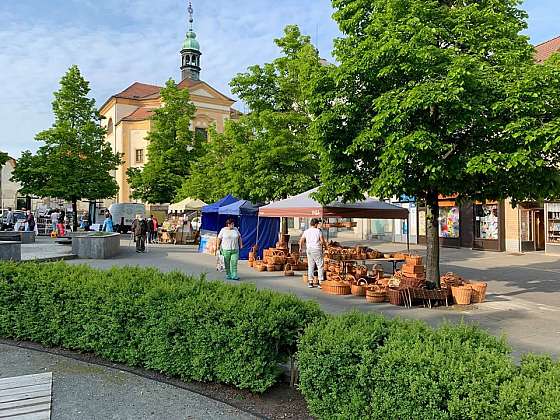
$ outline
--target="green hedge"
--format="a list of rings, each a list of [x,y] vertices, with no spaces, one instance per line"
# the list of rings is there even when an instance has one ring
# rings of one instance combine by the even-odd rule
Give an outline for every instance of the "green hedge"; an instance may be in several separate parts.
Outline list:
[[[477,327],[462,325],[445,325],[435,330],[420,322],[398,320],[390,321],[381,316],[352,313],[347,315],[326,319],[309,327],[300,342],[298,357],[300,369],[300,388],[308,403],[311,413],[322,419],[560,419],[560,366],[548,358],[528,357],[517,367],[511,357],[509,348],[503,340],[492,337]]]
[[[96,354],[112,361],[149,368],[187,380],[216,381],[262,393],[276,382],[280,374],[279,364],[295,352],[298,338],[309,323],[324,316],[316,303],[301,301],[294,296],[267,291],[259,291],[251,285],[230,285],[220,282],[210,282],[175,272],[166,274],[157,270],[126,267],[103,271],[61,263],[0,263],[0,337],[30,340],[49,346],[57,346]]]

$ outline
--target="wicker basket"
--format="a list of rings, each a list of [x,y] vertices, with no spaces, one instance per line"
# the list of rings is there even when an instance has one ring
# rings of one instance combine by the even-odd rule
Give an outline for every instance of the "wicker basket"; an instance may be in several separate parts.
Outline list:
[[[470,285],[466,285],[464,286],[451,286],[451,289],[454,302],[459,305],[467,305],[471,303],[472,289]]]
[[[248,266],[251,267],[253,267],[255,262],[253,261],[255,260],[249,260],[248,262]]]
[[[255,267],[257,271],[262,272],[266,271],[267,270],[267,266],[262,263],[259,264],[255,266]]]
[[[469,284],[472,290],[472,294],[471,299],[472,303],[481,303],[485,301],[485,299],[487,288],[487,283],[483,282],[474,282]]]
[[[351,286],[351,294],[355,296],[366,296],[367,286],[367,282],[364,286],[363,284],[353,283]]]
[[[351,289],[350,285],[341,282],[333,281],[324,281],[322,284],[322,290],[326,293],[336,295],[347,295],[351,294]]]
[[[412,255],[405,257],[405,263],[408,264],[416,266],[417,265],[422,265],[423,261],[422,257],[421,256],[417,256]]]
[[[421,287],[425,285],[425,278],[415,278],[411,277],[403,276],[400,281],[399,286],[402,288],[410,287],[411,288],[417,288]]]
[[[366,302],[371,303],[381,303],[385,301],[386,297],[386,292],[382,290],[378,289],[367,289],[365,296],[366,296]]]
[[[387,290],[387,294],[389,302],[390,303],[397,306],[402,306],[404,303],[403,295],[402,290],[394,288],[388,288]]]
[[[285,270],[284,272],[284,276],[286,276],[290,277],[294,276],[294,271],[290,270]]]

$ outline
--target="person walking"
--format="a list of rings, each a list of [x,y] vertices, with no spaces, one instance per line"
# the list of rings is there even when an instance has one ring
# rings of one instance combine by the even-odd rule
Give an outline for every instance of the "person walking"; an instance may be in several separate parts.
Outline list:
[[[54,209],[51,214],[51,230],[52,232],[56,232],[57,230],[57,226],[59,217],[59,213],[58,209]]]
[[[27,212],[25,228],[26,231],[31,232],[35,231],[35,220],[31,210],[27,210]]]
[[[5,221],[6,229],[10,230],[14,228],[15,223],[15,219],[14,214],[11,207],[8,207],[6,216]]]
[[[146,219],[142,219],[140,214],[137,214],[135,219],[132,223],[131,227],[133,232],[136,245],[136,253],[145,252],[146,246],[145,248],[146,240],[146,235],[148,231],[148,225]]]
[[[318,227],[319,223],[319,219],[311,219],[310,226],[302,235],[299,242],[299,249],[301,254],[305,243],[306,246],[306,252],[308,263],[308,287],[310,288],[314,287],[313,282],[315,266],[317,267],[319,284],[319,288],[321,288],[321,284],[324,279],[323,258],[323,248],[327,246],[327,243],[323,236],[322,232]]]
[[[237,228],[235,226],[235,221],[231,218],[226,220],[226,226],[219,231],[218,238],[217,248],[224,258],[224,262],[226,273],[226,279],[231,280],[239,280],[237,270],[237,266],[239,258],[239,250],[244,247],[241,235]]]
[[[152,230],[152,234],[151,243],[153,243],[157,242],[158,236],[158,231],[159,223],[157,217],[153,215],[151,215],[153,229]]]
[[[107,232],[113,232],[113,222],[112,217],[109,211],[106,211],[105,214],[105,219],[102,227],[102,231]]]

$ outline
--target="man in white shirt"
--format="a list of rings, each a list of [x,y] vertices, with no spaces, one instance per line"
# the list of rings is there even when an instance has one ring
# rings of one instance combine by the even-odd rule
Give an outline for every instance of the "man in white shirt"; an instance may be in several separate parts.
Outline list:
[[[323,258],[323,248],[327,246],[327,243],[323,236],[322,231],[316,226],[320,223],[318,219],[312,219],[310,223],[311,227],[304,231],[299,242],[300,253],[302,252],[303,246],[305,243],[308,263],[308,287],[313,288],[313,281],[315,265],[317,266],[319,284],[319,288],[321,288],[321,283],[324,279]]]
[[[60,213],[59,214],[58,209],[55,209],[51,214],[51,221],[52,231],[57,231],[57,226]]]

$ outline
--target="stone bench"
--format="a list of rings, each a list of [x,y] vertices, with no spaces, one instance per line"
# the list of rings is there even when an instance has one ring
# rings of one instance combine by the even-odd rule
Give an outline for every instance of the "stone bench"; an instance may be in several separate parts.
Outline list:
[[[4,260],[21,261],[21,243],[13,241],[0,241],[0,260]]]
[[[95,259],[106,259],[114,257],[120,253],[120,233],[114,233],[102,234],[95,232],[90,233],[77,233],[71,235],[72,241],[72,253],[80,258]]]
[[[29,231],[2,231],[0,234],[0,241],[15,241],[20,242],[23,244],[28,244],[35,243],[35,232]]]

